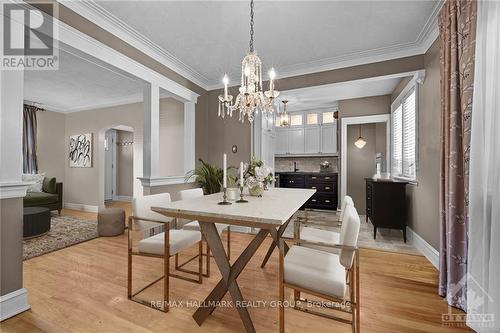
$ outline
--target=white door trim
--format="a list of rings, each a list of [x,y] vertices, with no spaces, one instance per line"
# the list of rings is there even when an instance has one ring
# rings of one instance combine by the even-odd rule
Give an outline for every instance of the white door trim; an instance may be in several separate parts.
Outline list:
[[[339,207],[341,202],[346,194],[347,190],[347,126],[356,124],[379,123],[386,123],[386,164],[387,168],[390,168],[390,140],[391,136],[390,131],[391,131],[390,120],[390,113],[386,114],[382,114],[378,115],[366,116],[351,117],[341,118],[341,167],[340,171],[341,177],[340,195],[339,200]]]
[[[27,291],[25,288],[21,288],[6,294],[0,296],[0,321],[7,319],[27,310],[30,309],[27,296]]]

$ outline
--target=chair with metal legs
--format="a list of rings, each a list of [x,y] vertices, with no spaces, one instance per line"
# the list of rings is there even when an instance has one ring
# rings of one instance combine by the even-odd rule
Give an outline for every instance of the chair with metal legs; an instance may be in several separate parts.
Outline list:
[[[190,189],[179,191],[179,195],[181,200],[187,200],[204,196],[203,189],[199,188]],[[225,229],[227,232],[227,256],[229,260],[230,258],[231,249],[230,242],[230,238],[231,234],[230,225],[219,223],[215,223],[215,225],[220,237]],[[206,271],[203,276],[210,277],[210,249],[207,242],[206,247],[206,252],[202,255],[206,257]],[[194,220],[196,221],[191,221],[183,225],[181,229],[188,230],[201,231],[198,221]],[[188,260],[181,264],[178,263],[178,260],[176,256],[176,269],[182,271],[184,266],[191,261],[196,259],[197,257],[196,255]]]
[[[170,202],[170,195],[166,193],[134,199],[133,204],[133,209],[134,213],[141,213],[147,217],[130,216],[128,222],[128,298],[139,303],[156,309],[165,312],[169,312],[169,278],[173,277],[200,284],[202,283],[202,249],[201,234],[195,231],[171,229],[171,223],[175,223],[176,221],[151,211],[151,206],[161,206],[163,203]],[[136,291],[132,291],[133,256],[151,257],[163,259],[163,275],[140,289]],[[183,272],[198,276],[197,279],[170,273],[170,258],[187,249],[196,245],[198,246],[198,271],[183,270]],[[139,298],[136,296],[158,282],[163,279],[163,300],[146,301]]]
[[[318,220],[309,218],[307,209],[304,217],[299,217],[295,220],[300,223],[294,223],[294,228],[292,232],[288,229],[283,230],[279,229],[277,233],[281,233],[280,238],[288,239],[299,238],[307,241],[333,244],[337,244],[339,241],[340,234],[335,231],[320,229],[317,227],[332,227],[332,222],[337,222],[341,225],[347,206],[354,206],[352,198],[346,195],[342,201],[341,210],[339,214],[332,214],[328,218],[328,220]],[[276,246],[274,241],[270,246],[261,265],[261,269],[265,266]]]
[[[280,239],[279,290],[279,313],[280,333],[285,333],[285,287],[293,289],[294,309],[336,320],[351,325],[353,333],[359,333],[360,329],[359,265],[359,255],[357,246],[360,224],[360,219],[354,207],[348,204],[340,235],[339,244],[328,244],[305,241],[297,239],[297,244],[291,247],[285,256],[284,240]],[[301,298],[301,293],[328,300],[327,304],[313,300]],[[349,314],[351,319],[331,315],[328,311],[338,311]],[[338,249],[339,254],[305,246],[304,245]],[[312,305],[322,310],[307,308]]]

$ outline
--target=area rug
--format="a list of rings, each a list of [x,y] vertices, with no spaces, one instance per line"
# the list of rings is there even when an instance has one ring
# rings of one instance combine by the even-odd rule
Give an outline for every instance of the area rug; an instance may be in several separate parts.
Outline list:
[[[97,228],[97,221],[70,216],[64,216],[52,215],[51,222],[51,230],[45,235],[35,238],[23,241],[23,259],[26,260],[32,258],[57,250],[83,242],[98,237]]]
[[[359,247],[394,252],[416,255],[422,255],[410,242],[404,243],[403,238],[402,231],[398,230],[378,228],[376,240],[373,237],[373,226],[371,222],[366,222],[364,215],[360,215],[361,222],[358,243]],[[308,214],[309,218],[325,222],[326,226],[321,228],[338,232],[340,231],[340,227],[336,225],[338,223],[331,224],[332,219],[334,213],[329,211],[316,211],[309,211]],[[293,235],[293,227],[291,222],[286,231],[287,235]],[[298,211],[295,216],[305,216],[305,211]]]

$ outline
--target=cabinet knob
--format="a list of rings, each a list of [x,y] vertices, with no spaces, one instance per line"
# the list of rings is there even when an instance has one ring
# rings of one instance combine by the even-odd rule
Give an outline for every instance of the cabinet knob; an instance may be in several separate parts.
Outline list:
[[[316,189],[316,187],[314,186],[312,186],[311,189]]]
[[[327,186],[324,188],[328,190],[331,188]]]
[[[315,199],[310,200],[313,202],[314,202],[318,201]]]
[[[325,200],[325,202],[330,203],[332,201],[328,200]]]
[[[312,175],[311,179],[317,179],[317,177],[313,176]]]
[[[325,179],[330,179],[330,177],[326,176]]]

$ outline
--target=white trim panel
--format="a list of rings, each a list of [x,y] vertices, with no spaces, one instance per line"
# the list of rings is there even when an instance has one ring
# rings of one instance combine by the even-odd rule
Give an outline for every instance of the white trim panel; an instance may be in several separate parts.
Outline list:
[[[132,202],[132,196],[116,196],[113,200],[120,201]]]
[[[138,177],[139,181],[140,180],[143,187],[151,187],[160,186],[171,185],[189,183],[193,183],[195,179],[191,179],[187,181],[186,182],[185,176],[181,175],[183,176],[178,176],[156,177]]]
[[[26,288],[22,288],[1,296],[0,297],[0,321],[7,319],[27,310],[31,308],[28,302],[28,294]]]
[[[73,203],[64,203],[64,208],[69,209],[87,212],[90,212],[97,213],[99,207],[94,205],[90,205]]]
[[[439,252],[435,249],[419,235],[409,227],[407,225],[407,230],[408,242],[420,251],[431,263],[439,272]]]
[[[26,195],[29,184],[27,184],[23,182],[0,182],[0,199],[18,198],[22,198]]]

